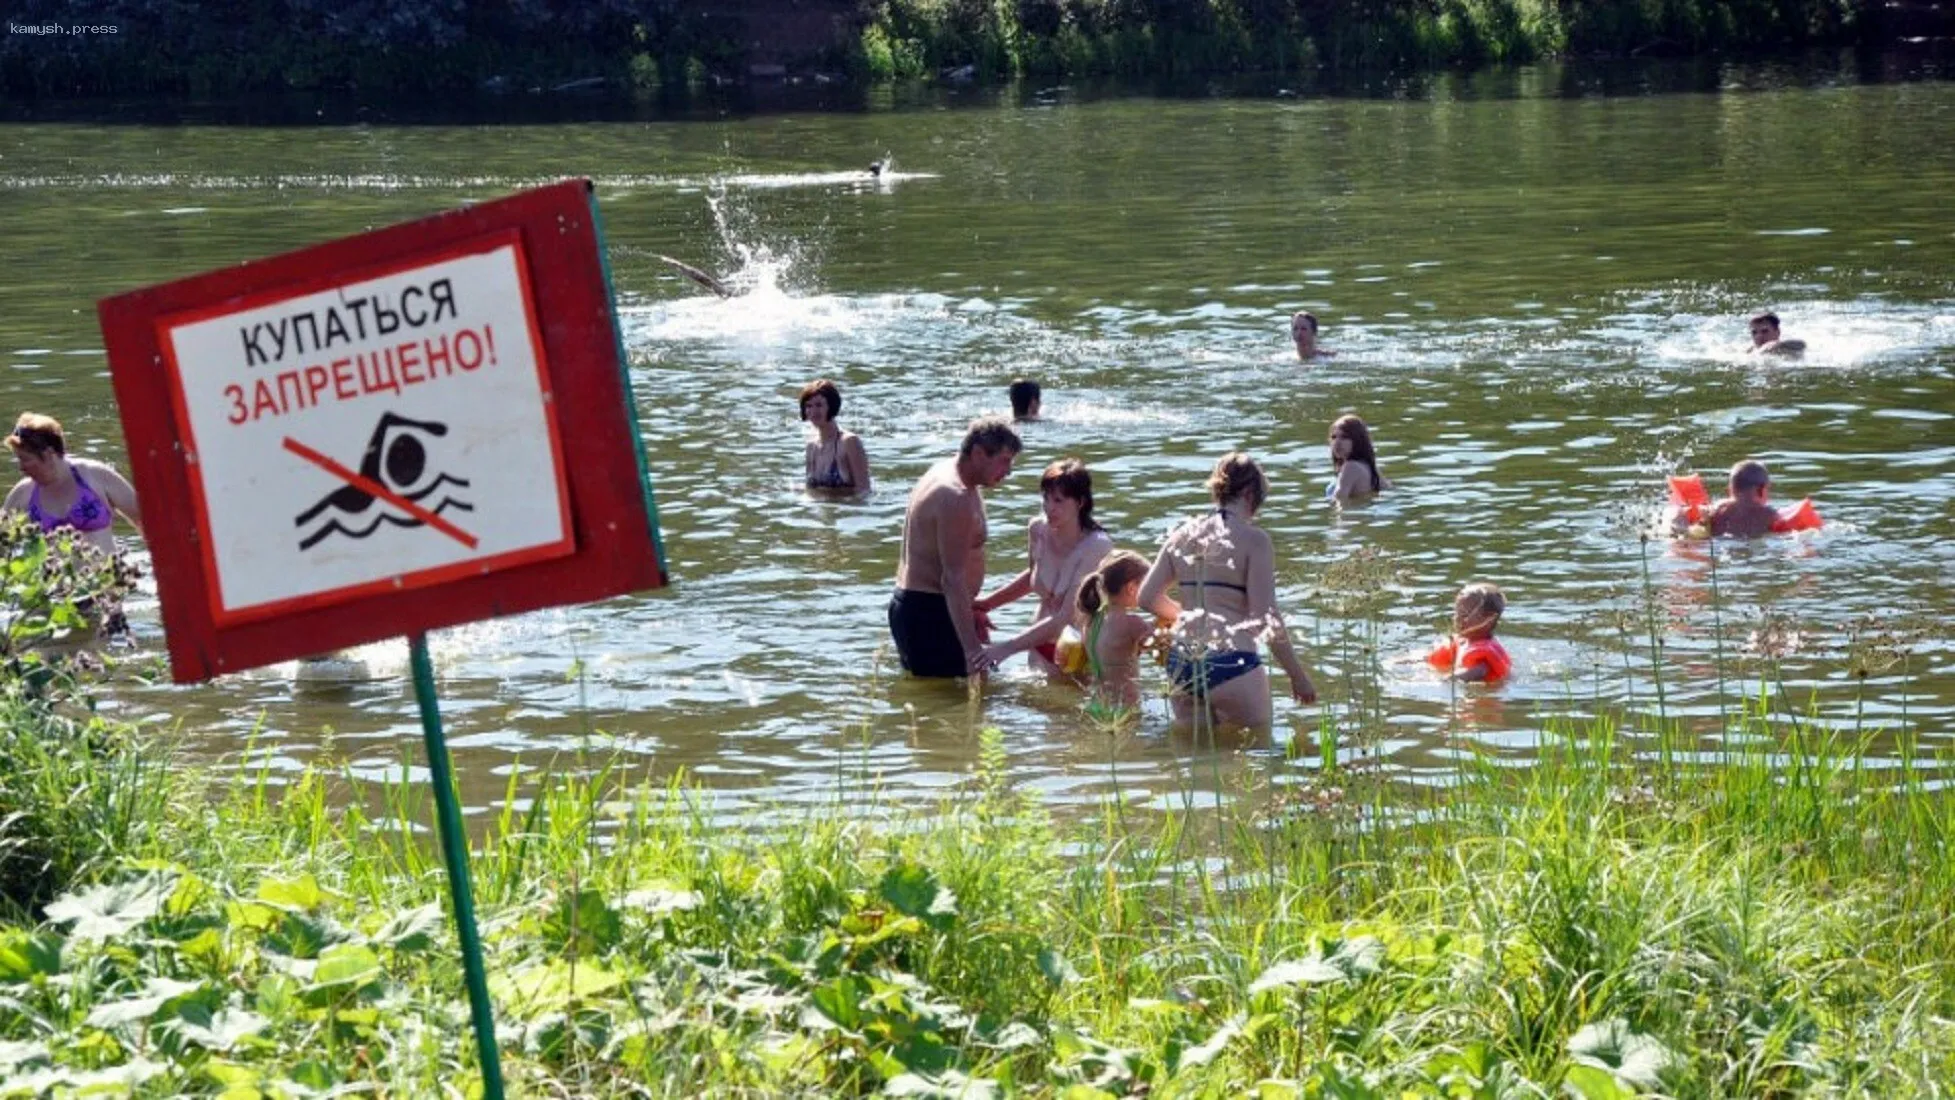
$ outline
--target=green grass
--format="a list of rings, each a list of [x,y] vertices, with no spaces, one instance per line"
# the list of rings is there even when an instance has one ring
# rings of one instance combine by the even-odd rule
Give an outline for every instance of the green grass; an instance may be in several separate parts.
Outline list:
[[[1934,1096],[1955,1076],[1952,805],[1908,739],[1826,729],[1797,707],[1768,663],[1755,694],[1730,698],[1718,732],[1639,714],[1636,734],[1610,716],[1550,723],[1525,768],[1460,748],[1450,784],[1414,788],[1326,748],[1361,745],[1386,715],[1374,683],[1376,625],[1345,618],[1336,627],[1345,667],[1359,667],[1317,734],[1318,765],[1302,783],[1253,786],[1232,802],[1163,814],[1110,804],[1093,820],[1058,825],[1011,786],[998,731],[987,730],[968,787],[939,808],[910,809],[873,800],[778,812],[765,829],[720,825],[697,811],[682,780],[665,786],[576,758],[559,773],[512,773],[497,815],[473,821],[475,883],[511,1096],[935,1095],[1361,1097]],[[0,898],[0,1095],[469,1096],[478,1084],[425,787],[362,782],[322,767],[283,785],[243,766],[188,772],[163,743],[89,713],[85,680],[0,679],[8,824],[37,841],[34,886]],[[1387,597],[1395,564],[1363,553],[1326,572],[1319,601],[1361,621]],[[1662,668],[1660,619],[1648,610],[1623,622],[1625,652]],[[1893,638],[1855,627],[1853,667],[1877,672],[1907,659]]]

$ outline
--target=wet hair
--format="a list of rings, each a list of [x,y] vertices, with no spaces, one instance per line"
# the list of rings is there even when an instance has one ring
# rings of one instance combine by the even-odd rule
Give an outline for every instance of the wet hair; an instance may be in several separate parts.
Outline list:
[[[38,454],[52,453],[58,455],[65,455],[65,438],[61,424],[53,417],[25,411],[18,418],[13,431],[6,439],[8,447],[17,452],[23,448]]]
[[[1319,333],[1320,327],[1318,319],[1313,313],[1307,311],[1299,311],[1291,318],[1291,328],[1293,335],[1298,321],[1307,321],[1312,335]]]
[[[1753,315],[1750,319],[1749,324],[1756,324],[1760,322],[1767,322],[1774,328],[1778,328],[1782,325],[1776,312],[1766,311]]]
[[[1082,582],[1076,601],[1076,608],[1081,615],[1089,617],[1097,613],[1110,602],[1112,597],[1131,584],[1144,578],[1149,568],[1148,561],[1132,551],[1117,551],[1107,556],[1096,570]]]
[[[1506,602],[1504,594],[1497,586],[1491,583],[1480,582],[1466,585],[1457,594],[1454,605],[1457,621],[1475,627],[1495,625],[1504,613]]]
[[[1218,461],[1207,483],[1212,498],[1219,506],[1236,499],[1246,500],[1252,512],[1261,507],[1268,495],[1268,481],[1261,468],[1247,453],[1238,451],[1227,454]]]
[[[1085,464],[1077,458],[1068,457],[1054,462],[1045,469],[1040,480],[1041,495],[1056,492],[1063,496],[1080,502],[1079,520],[1082,530],[1088,532],[1105,530],[1092,517],[1093,502],[1091,474]]]
[[[1041,387],[1036,381],[1021,378],[1012,382],[1009,388],[1009,394],[1014,416],[1020,418],[1029,417],[1032,404],[1041,398]]]
[[[969,457],[977,447],[994,454],[1004,450],[1016,455],[1022,451],[1022,441],[1010,422],[1001,417],[989,416],[973,420],[970,424],[959,450],[960,457]]]
[[[1376,451],[1367,426],[1363,420],[1354,414],[1347,414],[1338,418],[1331,426],[1328,438],[1332,445],[1334,468],[1340,469],[1346,459],[1335,456],[1334,443],[1341,429],[1352,440],[1352,451],[1348,458],[1354,461],[1362,461],[1371,469],[1372,489],[1375,493],[1382,489],[1382,478],[1377,468]]]
[[[811,382],[800,391],[798,402],[801,420],[806,420],[806,404],[812,397],[821,396],[827,400],[828,410],[828,418],[832,423],[838,416],[842,407],[842,395],[835,383],[824,378]]]
[[[1730,488],[1735,492],[1763,488],[1769,485],[1770,477],[1767,467],[1761,462],[1754,460],[1745,460],[1734,465],[1729,476]]]

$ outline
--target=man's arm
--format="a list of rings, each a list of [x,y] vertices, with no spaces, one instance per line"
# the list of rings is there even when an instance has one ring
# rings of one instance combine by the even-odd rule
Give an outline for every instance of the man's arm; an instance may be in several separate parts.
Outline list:
[[[965,659],[967,673],[975,674],[986,671],[972,597],[977,587],[967,575],[971,548],[975,540],[975,519],[965,502],[949,491],[939,488],[923,506],[937,510],[935,526],[941,585],[950,617]]]

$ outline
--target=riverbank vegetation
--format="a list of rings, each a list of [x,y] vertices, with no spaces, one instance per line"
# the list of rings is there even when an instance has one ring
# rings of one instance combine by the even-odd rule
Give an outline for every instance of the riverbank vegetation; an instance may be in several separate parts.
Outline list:
[[[1454,738],[1451,773],[1414,785],[1367,765],[1378,693],[1349,682],[1288,767],[1214,805],[1186,791],[1166,813],[1114,798],[1092,820],[1060,822],[1013,788],[994,729],[965,788],[939,807],[905,808],[853,794],[732,824],[710,818],[680,779],[663,786],[574,753],[510,773],[506,798],[475,829],[473,869],[511,1096],[751,1095],[1396,1097],[1934,1095],[1955,1075],[1954,809],[1911,736],[1825,721],[1776,674],[1765,639],[1753,694],[1734,691],[1718,725],[1605,714],[1549,722],[1526,767]],[[36,835],[39,845],[0,847],[11,887],[0,909],[0,1096],[76,1095],[91,1089],[147,1096],[469,1095],[477,1082],[426,789],[407,780],[366,782],[323,762],[282,783],[248,761],[194,770],[149,731],[96,716],[85,675],[27,683],[6,678],[5,836]],[[1845,692],[1910,660],[1903,647],[1860,631]],[[1660,608],[1624,623],[1627,658],[1661,665]],[[838,777],[870,778],[851,736],[837,738]],[[1338,643],[1368,653],[1362,622]],[[1090,724],[1080,738],[1130,735]]]
[[[30,0],[9,15],[10,33],[0,40],[0,87],[12,95],[229,94],[286,90],[355,91],[367,96],[682,89],[710,82],[807,76],[825,81],[1117,74],[1139,76],[1516,62],[1557,55],[1649,55],[1781,50],[1823,43],[1887,43],[1895,7],[1858,0],[1064,0],[772,0],[714,6],[635,0],[579,5],[457,4],[442,0],[381,0],[323,6],[303,0],[256,0],[219,6],[188,2]]]

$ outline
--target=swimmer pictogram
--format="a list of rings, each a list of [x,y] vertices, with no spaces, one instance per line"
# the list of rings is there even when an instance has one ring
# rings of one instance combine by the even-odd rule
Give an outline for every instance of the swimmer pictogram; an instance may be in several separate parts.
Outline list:
[[[402,527],[430,527],[474,550],[479,539],[440,515],[449,510],[474,512],[474,505],[445,492],[432,506],[424,502],[448,486],[467,490],[470,480],[430,469],[428,442],[448,435],[446,423],[414,420],[389,412],[381,415],[361,456],[359,472],[288,436],[283,439],[283,448],[326,471],[345,483],[296,516],[294,522],[301,530],[299,549],[305,551],[336,533],[355,540],[369,537],[384,524]]]

